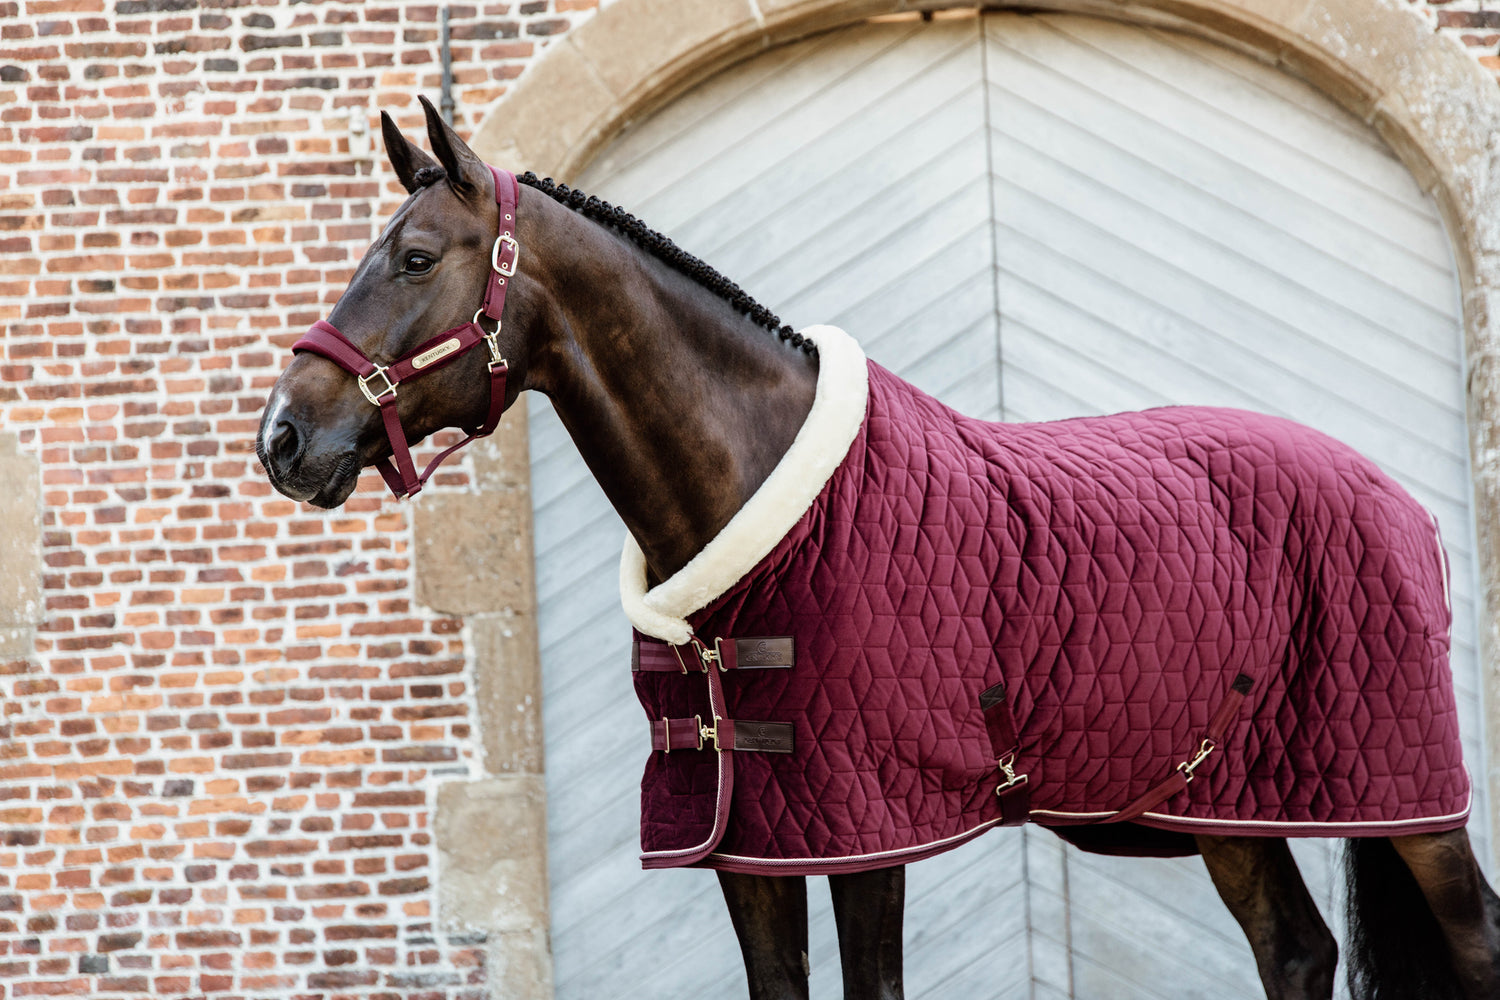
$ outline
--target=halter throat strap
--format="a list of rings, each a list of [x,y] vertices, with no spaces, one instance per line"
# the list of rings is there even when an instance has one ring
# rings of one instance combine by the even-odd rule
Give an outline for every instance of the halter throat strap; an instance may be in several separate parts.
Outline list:
[[[490,253],[491,266],[483,303],[468,322],[429,339],[388,366],[376,364],[328,321],[318,320],[293,346],[294,352],[309,351],[328,359],[355,376],[365,399],[379,408],[394,458],[377,461],[375,467],[398,500],[417,495],[440,464],[455,451],[479,437],[494,433],[504,407],[508,366],[499,349],[498,340],[509,281],[517,271],[520,248],[514,236],[520,185],[512,173],[491,167],[498,210],[498,234]],[[483,342],[489,350],[489,406],[484,422],[459,442],[443,451],[418,476],[397,410],[397,387],[453,362]],[[485,332],[481,317],[494,321],[494,332]]]

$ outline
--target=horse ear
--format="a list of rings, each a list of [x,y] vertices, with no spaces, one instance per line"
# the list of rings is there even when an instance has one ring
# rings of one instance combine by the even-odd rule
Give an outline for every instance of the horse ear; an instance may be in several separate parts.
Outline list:
[[[438,165],[428,154],[405,138],[390,116],[382,109],[381,116],[382,131],[388,157],[399,181],[409,194],[416,192],[421,187],[413,182],[417,172],[425,167]]]
[[[424,96],[418,96],[426,114],[429,143],[448,176],[449,182],[462,193],[470,193],[487,190],[488,185],[485,180],[490,174],[484,163],[443,119],[435,107]]]

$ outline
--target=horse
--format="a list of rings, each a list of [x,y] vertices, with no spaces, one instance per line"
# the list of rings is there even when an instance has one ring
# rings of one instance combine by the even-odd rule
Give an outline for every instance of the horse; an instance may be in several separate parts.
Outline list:
[[[449,426],[486,434],[524,390],[547,395],[590,470],[630,532],[647,585],[672,579],[717,537],[775,472],[817,404],[827,342],[793,331],[729,280],[616,207],[528,174],[517,180],[484,164],[424,98],[430,156],[381,114],[390,166],[409,195],[370,247],[328,319],[311,330],[270,393],[256,438],[256,452],[274,488],[290,498],[333,509],[350,497],[362,468],[377,467],[397,496],[417,493],[437,464],[418,475],[408,445]],[[1500,997],[1500,899],[1483,877],[1460,819],[1444,829],[1350,838],[1345,864],[1349,890],[1348,984],[1357,1000],[1398,997],[1474,999]],[[1220,896],[1247,936],[1268,1000],[1329,998],[1334,988],[1338,946],[1309,894],[1282,835],[1177,833],[1203,860]],[[808,997],[806,874],[721,864],[718,878],[743,955],[751,1000]],[[834,868],[828,873],[847,997],[901,998],[904,862]],[[706,755],[726,740],[739,749],[777,749],[778,731],[720,719],[716,701],[713,722],[655,731],[657,757],[684,748]],[[694,646],[668,646],[667,672],[688,672],[696,653],[712,688],[730,653],[693,637]],[[1184,761],[1185,779],[1216,748],[1206,739],[1197,761]],[[1002,753],[998,764],[1017,786],[1025,780]]]

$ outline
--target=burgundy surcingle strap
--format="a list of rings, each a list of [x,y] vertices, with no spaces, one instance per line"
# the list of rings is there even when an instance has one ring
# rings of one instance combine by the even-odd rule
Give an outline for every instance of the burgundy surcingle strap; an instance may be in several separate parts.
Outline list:
[[[1028,820],[1030,809],[1029,774],[1015,770],[1020,750],[1019,731],[1005,686],[1003,682],[981,691],[979,698],[980,707],[999,773],[996,793],[1001,809],[1001,826],[1019,826]]]
[[[1234,679],[1230,688],[1205,727],[1199,747],[1192,757],[1179,763],[1170,775],[1114,814],[1100,822],[1106,824],[1129,822],[1145,814],[1188,788],[1194,777],[1196,770],[1208,760],[1213,752],[1224,745],[1229,730],[1238,717],[1241,708],[1254,683],[1249,675],[1239,674]]]
[[[394,457],[376,462],[376,469],[397,498],[410,498],[419,492],[439,465],[452,453],[477,438],[495,431],[504,408],[508,365],[499,350],[497,338],[500,331],[509,279],[515,275],[520,249],[515,237],[519,184],[513,174],[491,167],[498,211],[498,234],[490,253],[491,267],[483,302],[470,321],[426,341],[387,367],[374,363],[329,322],[320,319],[293,346],[294,352],[304,350],[319,354],[355,375],[363,395],[379,408]],[[488,410],[482,425],[469,431],[464,439],[437,455],[418,476],[396,407],[398,385],[445,366],[483,342],[490,352],[488,367],[490,386]],[[480,317],[494,321],[495,331],[486,333]]]

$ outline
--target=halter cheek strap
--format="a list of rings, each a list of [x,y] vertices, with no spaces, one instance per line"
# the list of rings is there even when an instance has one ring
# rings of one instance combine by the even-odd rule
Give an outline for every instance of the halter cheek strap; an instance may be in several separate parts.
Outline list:
[[[361,393],[380,410],[395,460],[383,459],[375,466],[396,498],[410,498],[419,492],[439,465],[455,451],[475,439],[493,433],[504,409],[508,365],[499,350],[498,341],[508,282],[516,272],[520,249],[514,234],[520,186],[512,173],[491,167],[499,216],[498,234],[490,253],[491,266],[484,301],[469,322],[429,339],[387,367],[375,363],[330,323],[319,319],[293,346],[294,352],[306,350],[323,356],[356,376]],[[489,349],[489,407],[484,423],[431,461],[419,477],[396,408],[398,386],[453,362],[483,342]],[[494,333],[484,331],[481,316],[495,321]]]

